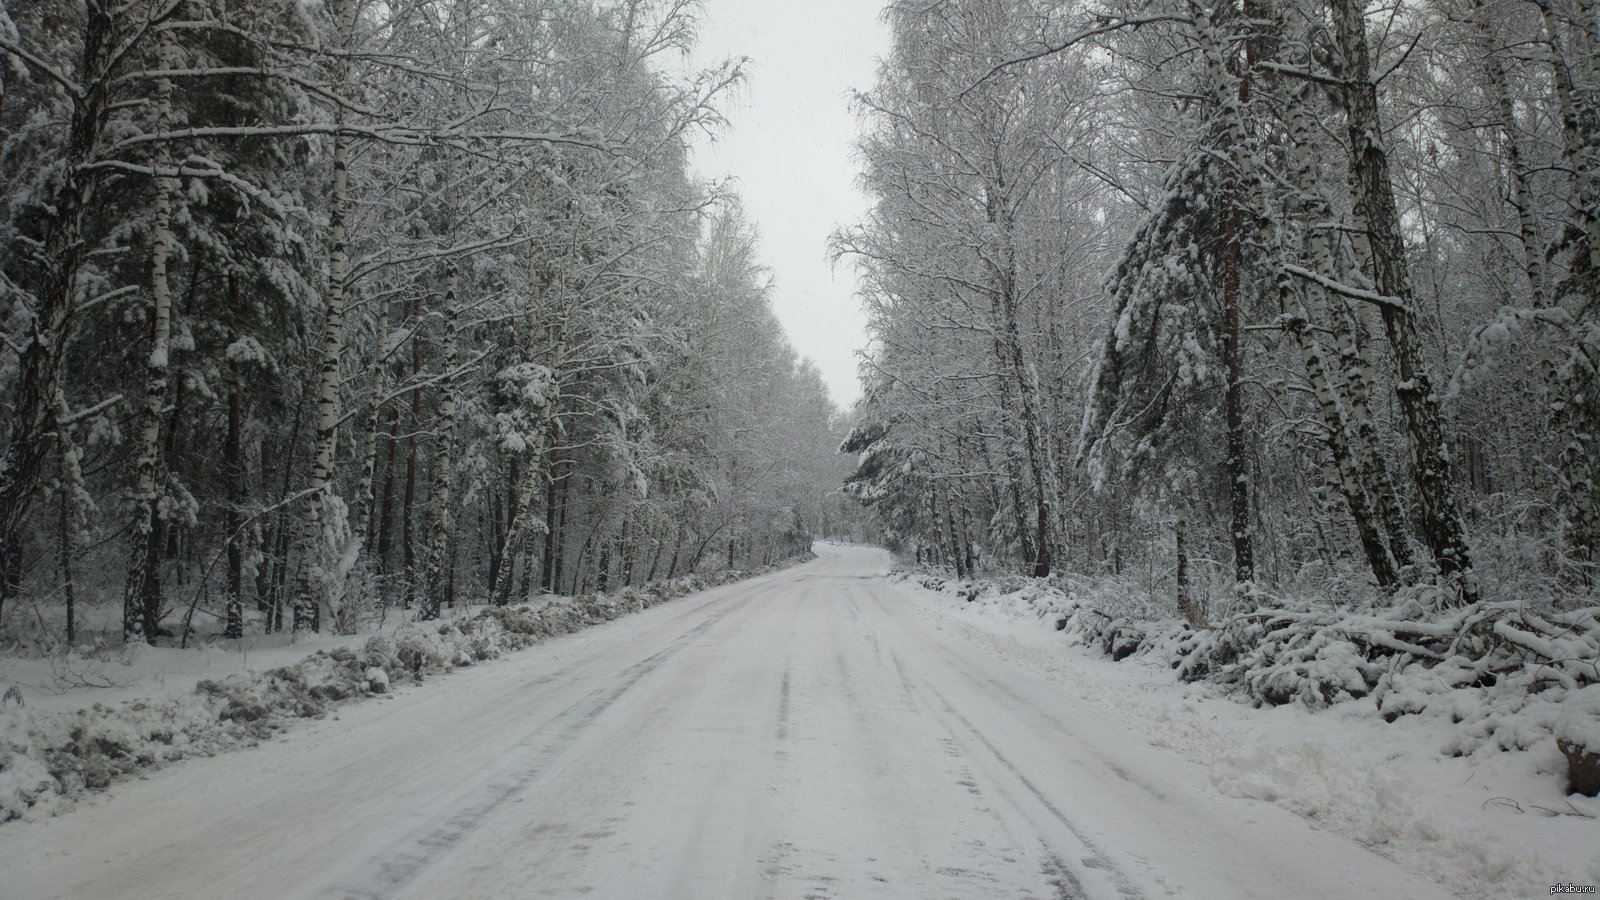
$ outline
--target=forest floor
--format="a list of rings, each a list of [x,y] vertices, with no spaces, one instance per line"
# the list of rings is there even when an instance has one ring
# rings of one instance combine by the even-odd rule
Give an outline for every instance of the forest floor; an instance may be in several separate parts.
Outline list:
[[[880,550],[819,545],[816,561],[651,608],[422,685],[397,685],[380,701],[347,705],[252,748],[171,766],[79,801],[69,813],[0,827],[5,898],[226,898],[775,897],[1307,898],[1548,896],[1550,885],[1600,881],[1600,823],[1583,815],[1537,814],[1566,800],[1522,753],[1498,761],[1442,758],[1433,734],[1333,710],[1252,709],[1142,663],[1112,663],[1067,646],[1049,625],[882,577],[890,564]],[[172,671],[165,686],[216,674]]]

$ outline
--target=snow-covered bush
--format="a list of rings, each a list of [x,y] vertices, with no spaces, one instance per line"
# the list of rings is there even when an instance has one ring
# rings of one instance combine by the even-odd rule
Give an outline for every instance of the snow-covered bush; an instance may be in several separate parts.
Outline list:
[[[22,816],[30,807],[51,795],[58,783],[49,770],[40,760],[15,750],[0,755],[0,822]]]
[[[1600,607],[1536,611],[1518,602],[1482,602],[1451,610],[1430,602],[1421,589],[1382,607],[1257,597],[1258,608],[1221,618],[1209,627],[1195,629],[1131,586],[1113,581],[1006,579],[994,582],[960,581],[925,573],[907,577],[961,601],[1005,604],[1028,612],[1072,640],[1117,660],[1138,658],[1173,669],[1182,680],[1213,683],[1258,706],[1296,703],[1314,709],[1355,701],[1373,704],[1375,713],[1390,722],[1411,715],[1439,716],[1454,727],[1440,752],[1452,756],[1557,745],[1569,761],[1569,791],[1595,796],[1600,775]]]

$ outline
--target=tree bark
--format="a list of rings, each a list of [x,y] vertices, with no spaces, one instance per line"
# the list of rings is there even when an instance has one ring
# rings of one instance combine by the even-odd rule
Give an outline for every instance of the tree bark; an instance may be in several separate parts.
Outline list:
[[[135,644],[155,636],[147,631],[145,587],[155,563],[159,489],[158,484],[164,464],[161,426],[165,410],[170,371],[172,299],[168,263],[176,240],[171,225],[176,180],[159,175],[154,178],[155,190],[151,256],[150,347],[145,366],[144,398],[140,408],[132,518],[127,575],[124,588],[123,641]],[[172,129],[172,85],[170,77],[156,80],[156,130],[163,133]],[[158,31],[157,65],[161,70],[175,68],[173,37],[167,29]],[[169,142],[158,143],[154,163],[158,170],[170,169],[173,161]]]
[[[1538,0],[1549,45],[1555,93],[1562,113],[1563,161],[1572,175],[1571,224],[1582,236],[1568,259],[1570,267],[1585,274],[1572,285],[1583,306],[1590,310],[1600,309],[1600,96],[1600,79],[1595,78],[1600,64],[1600,23],[1593,2],[1581,3],[1589,25],[1573,35],[1575,48],[1565,39],[1560,23],[1563,14],[1548,0]],[[1566,542],[1584,586],[1596,584],[1600,560],[1600,399],[1596,398],[1600,377],[1590,355],[1588,363],[1574,357],[1567,365],[1551,364],[1545,376],[1552,390],[1548,405],[1560,434],[1560,474],[1569,524]],[[1569,61],[1576,56],[1582,73],[1575,75]]]
[[[559,593],[562,585],[565,551],[564,547],[567,482],[560,480],[559,471],[562,460],[557,448],[552,447],[549,456],[549,474],[546,497],[543,561],[541,568],[541,590],[547,593]]]
[[[323,605],[328,601],[329,574],[321,568],[336,549],[328,546],[323,516],[335,464],[338,427],[342,412],[342,361],[345,345],[346,285],[349,252],[346,218],[349,208],[349,170],[351,138],[341,133],[333,137],[329,231],[328,278],[324,300],[323,348],[317,387],[313,450],[308,494],[305,498],[293,610],[293,630],[316,630]],[[338,43],[347,50],[353,42],[357,7],[356,0],[340,0]],[[347,66],[340,64],[340,82],[348,79]],[[343,107],[338,107],[336,122],[343,122]]]
[[[444,298],[444,336],[442,352],[446,374],[440,384],[437,443],[434,459],[434,486],[432,494],[433,525],[426,571],[426,588],[419,618],[426,620],[439,618],[448,583],[446,563],[454,523],[452,493],[456,447],[457,383],[453,371],[457,362],[457,301],[458,273],[456,263],[452,260],[447,263]]]
[[[241,514],[245,501],[245,479],[242,446],[243,403],[241,379],[237,363],[229,363],[227,427],[224,448],[224,467],[228,493],[223,527],[227,536],[228,595],[226,602],[224,638],[239,638],[243,636],[243,561],[241,528]],[[237,281],[229,276],[229,293],[237,300]]]
[[[1380,304],[1380,313],[1399,377],[1396,392],[1411,450],[1411,467],[1421,510],[1422,534],[1442,578],[1459,580],[1461,602],[1476,601],[1478,587],[1465,537],[1439,410],[1440,399],[1434,389],[1423,358],[1414,309],[1415,304],[1378,109],[1377,89],[1371,74],[1362,4],[1357,0],[1329,0],[1343,63],[1343,94],[1346,105],[1357,247],[1379,293],[1396,301]]]
[[[1539,245],[1538,226],[1533,213],[1533,193],[1531,187],[1531,172],[1523,154],[1521,134],[1504,64],[1498,52],[1491,26],[1490,14],[1482,0],[1474,0],[1474,10],[1488,91],[1496,105],[1509,179],[1509,202],[1517,216],[1523,266],[1529,284],[1530,306],[1541,309],[1547,305],[1549,293],[1543,254]]]
[[[70,502],[68,492],[63,490],[59,498],[59,525],[60,531],[59,554],[59,566],[65,604],[65,632],[67,648],[70,653],[76,642],[76,599],[74,575],[72,570],[73,550],[73,529],[69,510]]]
[[[1189,560],[1187,544],[1187,523],[1186,512],[1180,510],[1174,522],[1175,580],[1176,600],[1179,612],[1191,627],[1202,627],[1205,623],[1205,617],[1194,596],[1189,573]]]
[[[402,566],[405,583],[403,603],[407,609],[413,604],[418,583],[415,531],[418,441],[417,433],[421,426],[421,390],[412,392],[402,505],[401,518]],[[421,370],[421,354],[420,343],[413,339],[411,372],[414,378]],[[413,305],[413,320],[420,313]]]
[[[41,471],[50,450],[62,353],[69,333],[78,274],[86,249],[83,232],[84,214],[93,202],[98,177],[82,168],[95,158],[109,108],[108,86],[118,44],[114,17],[119,5],[111,0],[86,0],[82,52],[76,78],[84,90],[72,105],[67,141],[63,151],[61,181],[51,203],[55,211],[47,223],[41,251],[43,263],[28,343],[21,354],[9,442],[0,458],[0,621],[6,601],[19,595],[23,573],[24,536],[30,507],[40,486]]]
[[[370,390],[368,426],[362,457],[362,468],[356,496],[357,516],[351,539],[360,548],[366,548],[376,515],[376,484],[379,441],[389,406],[383,402],[386,378],[385,354],[387,350],[389,322],[389,291],[381,291],[377,301],[378,305],[374,316],[375,332],[374,342],[376,347]],[[390,452],[392,457],[393,446],[391,441]]]
[[[1331,402],[1345,409],[1344,428],[1334,427],[1340,416],[1324,405],[1324,420],[1330,430],[1329,440],[1342,444],[1344,452],[1329,444],[1341,474],[1338,482],[1358,531],[1363,529],[1362,544],[1379,585],[1396,585],[1413,564],[1407,528],[1399,508],[1396,490],[1385,463],[1376,451],[1376,429],[1370,410],[1371,361],[1364,341],[1358,340],[1363,318],[1356,314],[1332,315],[1324,289],[1311,285],[1301,297],[1305,298],[1299,310],[1309,326],[1320,324],[1334,333],[1340,366],[1324,361],[1321,365]],[[1308,211],[1313,222],[1332,222],[1335,216],[1318,181],[1311,155],[1314,138],[1309,116],[1303,103],[1292,103],[1288,118],[1292,167],[1297,187],[1310,206]],[[1336,278],[1342,273],[1324,228],[1313,228],[1306,239],[1316,270]],[[1290,327],[1295,327],[1299,315],[1291,313]],[[1316,347],[1314,335],[1304,334]]]
[[[80,463],[82,454],[72,437],[68,423],[69,411],[63,392],[58,388],[56,396],[57,421],[56,438],[60,456],[59,524],[60,530],[59,565],[65,603],[67,645],[69,649],[76,643],[77,630],[76,588],[73,567],[74,558],[79,548],[85,545],[85,537],[82,533],[84,523],[93,510],[92,501],[88,500]]]
[[[1253,157],[1243,151],[1245,138],[1243,108],[1249,97],[1249,69],[1238,75],[1238,93],[1225,89],[1228,65],[1205,9],[1196,7],[1196,27],[1215,83],[1229,144],[1237,148],[1233,157],[1241,179],[1262,211],[1258,219],[1264,245],[1280,257],[1274,281],[1286,329],[1295,339],[1325,428],[1325,439],[1338,476],[1334,482],[1342,491],[1373,575],[1380,587],[1391,588],[1399,581],[1391,552],[1380,534],[1358,458],[1351,449],[1352,435],[1341,395],[1342,380],[1337,382],[1310,327],[1314,320],[1287,268],[1287,248],[1277,223],[1268,212],[1268,191]],[[1245,583],[1245,566],[1238,565],[1242,555],[1249,563],[1249,575],[1254,576],[1253,551],[1247,539],[1241,549],[1240,535],[1249,525],[1249,492],[1237,488],[1242,477],[1243,432],[1234,395],[1241,381],[1237,368],[1238,310],[1236,297],[1225,302],[1225,356],[1228,369],[1227,429],[1228,461],[1225,467],[1230,481],[1230,504],[1238,583]],[[1309,199],[1318,195],[1304,137],[1308,128],[1303,93],[1289,101],[1290,165],[1302,194]],[[1238,215],[1240,200],[1236,193],[1229,210],[1229,231],[1225,265],[1225,295],[1237,291],[1239,258]],[[1318,257],[1328,256],[1320,230],[1311,237]]]
[[[1036,578],[1048,575],[1053,570],[1056,538],[1055,507],[1057,490],[1054,485],[1053,463],[1047,459],[1048,445],[1041,418],[1037,380],[1025,357],[1018,317],[1013,252],[1008,245],[1003,251],[1005,257],[994,302],[998,320],[997,341],[1001,364],[1008,369],[1018,402],[1018,410],[1031,490],[1033,528],[1031,572]],[[1003,224],[1008,243],[1010,239],[1009,211],[1000,209],[1000,201],[991,198],[990,205],[990,223]],[[1026,488],[1021,484],[1017,484],[1019,494]]]
[[[559,399],[557,376],[552,374],[551,389],[545,400],[545,405],[534,447],[529,452],[506,538],[501,550],[501,566],[492,593],[495,605],[504,605],[509,601],[514,571],[528,533],[533,524],[533,501],[541,484],[554,475],[554,453],[546,453],[546,447],[553,448],[553,432]],[[564,346],[558,335],[552,354],[552,373],[559,373]],[[553,482],[547,494],[553,498]],[[552,459],[547,465],[545,460],[547,455]]]
[[[1230,514],[1230,537],[1234,558],[1235,582],[1241,589],[1255,581],[1253,531],[1250,512],[1251,483],[1249,475],[1243,413],[1243,383],[1241,309],[1240,199],[1236,175],[1228,191],[1222,289],[1222,352],[1225,383],[1223,403],[1225,437],[1224,476],[1227,482]],[[1248,82],[1241,79],[1241,97],[1247,89]]]
[[[383,429],[385,433],[385,444],[382,487],[376,509],[377,523],[372,539],[372,554],[380,575],[379,590],[383,603],[387,606],[390,590],[390,558],[392,546],[395,482],[395,473],[400,442],[396,435],[399,418],[398,406],[390,405],[386,411]]]

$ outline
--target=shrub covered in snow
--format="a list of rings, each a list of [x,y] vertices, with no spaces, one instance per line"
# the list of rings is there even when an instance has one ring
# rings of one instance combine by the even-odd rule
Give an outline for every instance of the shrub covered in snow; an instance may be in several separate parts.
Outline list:
[[[1300,704],[1315,709],[1355,701],[1370,703],[1387,722],[1423,713],[1449,720],[1453,736],[1440,750],[1452,756],[1557,745],[1569,761],[1569,791],[1595,797],[1600,780],[1600,607],[1539,613],[1512,602],[1480,602],[1459,609],[1441,609],[1420,592],[1388,606],[1354,610],[1315,603],[1258,598],[1259,606],[1198,629],[1150,605],[1149,600],[1112,582],[1059,582],[1015,579],[981,584],[922,573],[914,577],[924,586],[968,602],[1004,603],[1026,610],[1065,635],[1116,660],[1137,657],[1174,669],[1183,680],[1215,683],[1256,705]]]
[[[208,755],[263,739],[296,718],[321,718],[333,705],[387,691],[398,680],[420,681],[430,675],[468,666],[695,592],[774,571],[810,558],[806,555],[755,570],[698,574],[625,589],[617,594],[548,599],[541,604],[487,608],[463,622],[416,622],[369,638],[359,651],[345,647],[318,651],[291,665],[199,682],[192,693],[155,700],[137,700],[114,705],[97,704],[69,715],[0,706],[0,823],[49,807],[56,798],[106,786],[121,778],[183,758]]]

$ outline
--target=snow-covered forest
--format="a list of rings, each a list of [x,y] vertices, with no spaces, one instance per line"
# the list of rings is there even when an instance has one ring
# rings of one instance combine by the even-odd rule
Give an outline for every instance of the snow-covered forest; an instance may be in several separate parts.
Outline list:
[[[58,647],[92,639],[183,643],[192,635],[350,630],[401,606],[428,620],[457,600],[502,603],[541,592],[581,594],[719,568],[755,568],[806,550],[815,534],[846,533],[861,516],[837,490],[851,463],[835,451],[844,434],[817,371],[790,348],[771,310],[754,227],[727,185],[700,182],[685,164],[690,139],[723,126],[723,109],[744,75],[738,60],[686,75],[679,61],[695,35],[689,0],[623,2],[191,0],[43,0],[0,10],[4,344],[1,349],[0,622]],[[85,612],[121,609],[86,636]]]
[[[844,449],[861,454],[847,489],[875,511],[889,544],[946,575],[925,582],[974,600],[1027,582],[992,582],[997,573],[1035,577],[1020,607],[1117,659],[1140,654],[1189,679],[1220,683],[1257,704],[1322,708],[1354,700],[1389,721],[1420,712],[1450,719],[1449,754],[1537,749],[1549,769],[1565,754],[1573,792],[1600,790],[1600,625],[1600,6],[1585,0],[1435,0],[1377,5],[1348,0],[931,3],[908,0],[887,7],[893,45],[874,86],[858,95],[863,181],[875,204],[868,218],[835,234],[834,252],[859,268],[873,343],[862,368],[865,396]]]
[[[1197,620],[1237,591],[1316,588],[1355,598],[1436,583],[1444,606],[1510,596],[1564,608],[1593,589],[1600,560],[1600,42],[1592,3],[1443,0],[1372,7],[1355,1],[1092,4],[999,0],[987,3],[890,5],[894,47],[874,88],[860,95],[865,181],[877,203],[870,219],[837,235],[836,251],[860,265],[873,324],[864,413],[847,446],[866,455],[850,483],[903,545],[955,570],[1111,573],[1164,580]]]
[[[1600,0],[886,0],[873,45],[836,0],[795,1],[764,24],[747,0],[26,0],[0,8],[0,895],[17,898],[893,897],[1489,898],[1585,892],[1600,876],[1600,357]],[[858,335],[817,279],[785,278],[808,253],[867,314]],[[743,116],[793,152],[718,156]],[[839,360],[817,351],[808,316],[857,351],[860,400]],[[800,198],[765,245],[775,178]],[[877,74],[842,93],[845,44]],[[857,178],[853,209],[821,182]]]

